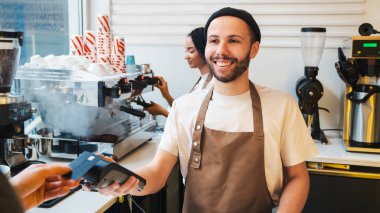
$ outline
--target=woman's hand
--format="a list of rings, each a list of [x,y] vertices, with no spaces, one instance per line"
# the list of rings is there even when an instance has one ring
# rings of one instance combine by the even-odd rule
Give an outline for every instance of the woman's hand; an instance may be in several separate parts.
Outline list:
[[[80,180],[74,180],[68,179],[62,176],[71,171],[70,167],[66,165],[48,164],[35,164],[28,167],[24,170],[9,180],[16,191],[22,203],[25,210],[35,207],[48,200],[62,196],[66,194],[73,188],[78,187]]]
[[[168,116],[168,111],[160,105],[155,103],[156,102],[151,102],[152,105],[149,107],[143,109],[147,111],[152,115],[162,115],[166,117]]]
[[[165,98],[170,106],[172,106],[172,104],[174,100],[171,95],[168,88],[168,85],[164,78],[160,76],[154,76],[157,77],[159,79],[159,83],[155,84],[154,86],[160,89],[161,92],[163,97]]]

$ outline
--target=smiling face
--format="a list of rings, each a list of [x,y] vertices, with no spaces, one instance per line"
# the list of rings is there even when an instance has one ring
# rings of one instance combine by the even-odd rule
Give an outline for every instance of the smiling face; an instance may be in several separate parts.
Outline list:
[[[202,59],[202,58],[199,54],[190,36],[189,35],[186,39],[185,44],[185,58],[187,61],[191,69],[192,68],[199,68],[205,65],[205,63]]]
[[[244,21],[238,18],[230,16],[222,16],[215,19],[210,23],[207,34],[207,43],[205,53],[207,63],[211,71],[217,79],[222,82],[229,82],[234,80],[243,74],[248,68],[250,59],[254,57],[257,53],[259,48],[259,41],[252,44],[251,39],[250,28]]]

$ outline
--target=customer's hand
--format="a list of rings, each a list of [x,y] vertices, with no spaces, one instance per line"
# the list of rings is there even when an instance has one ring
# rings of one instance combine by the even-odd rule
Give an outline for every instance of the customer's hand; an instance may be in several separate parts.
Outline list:
[[[160,105],[155,103],[156,102],[151,102],[152,105],[149,107],[143,109],[147,111],[152,115],[162,115],[166,117],[168,116],[168,111]]]
[[[171,95],[168,88],[168,85],[164,78],[160,76],[154,76],[157,77],[159,79],[159,83],[155,84],[154,86],[160,89],[161,92],[163,97],[165,98],[170,106],[172,106],[172,103],[174,100]]]
[[[24,209],[27,210],[31,208],[36,207],[45,201],[50,200],[54,198],[62,196],[66,194],[73,188],[78,187],[80,180],[72,180],[62,177],[71,171],[70,167],[65,165],[45,164],[35,164],[30,166],[15,176],[10,179],[10,181],[18,195],[23,204]]]

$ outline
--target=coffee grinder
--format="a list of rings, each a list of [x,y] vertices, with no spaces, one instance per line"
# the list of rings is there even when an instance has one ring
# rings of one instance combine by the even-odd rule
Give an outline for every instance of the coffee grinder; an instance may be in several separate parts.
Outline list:
[[[25,150],[28,137],[24,133],[24,122],[32,117],[32,111],[31,104],[24,101],[23,95],[11,94],[11,86],[16,73],[19,62],[21,48],[23,40],[23,32],[10,32],[0,31],[0,164],[11,166],[11,173],[14,174],[26,167],[28,163],[25,157]]]
[[[303,115],[305,121],[308,127],[310,127],[312,139],[319,140],[324,144],[328,143],[327,139],[324,133],[320,127],[319,113],[319,109],[322,109],[328,111],[327,109],[318,107],[318,101],[322,98],[323,94],[323,87],[321,83],[316,78],[319,69],[318,66],[324,49],[326,34],[326,28],[301,28],[301,47],[303,59],[305,65],[304,72],[304,77],[300,78],[297,83],[296,88],[296,93],[299,99],[298,103],[301,111]]]
[[[363,152],[380,153],[380,64],[380,36],[371,35],[380,33],[373,29],[372,25],[368,23],[364,23],[359,28],[360,36],[352,36],[352,58],[346,58],[342,49],[338,48],[338,53],[339,61],[334,64],[340,77],[344,82],[346,86],[345,90],[344,111],[343,139],[345,143],[347,151],[354,151]]]

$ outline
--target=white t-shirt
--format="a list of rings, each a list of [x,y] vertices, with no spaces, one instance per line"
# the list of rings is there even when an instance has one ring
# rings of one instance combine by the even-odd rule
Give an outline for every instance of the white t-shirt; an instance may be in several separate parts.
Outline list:
[[[264,87],[255,84],[261,100],[264,128],[264,150],[265,172],[268,188],[274,202],[277,203],[282,192],[283,174],[283,166],[293,166],[306,160],[319,152],[311,137],[297,104],[294,99],[290,94]],[[174,101],[172,109],[166,122],[165,130],[162,137],[159,147],[160,148],[176,156],[179,154],[182,175],[185,179],[188,171],[188,163],[190,154],[193,132],[198,112],[202,102],[208,90],[203,90],[196,92],[184,95]],[[252,132],[254,128],[252,107],[250,91],[245,92],[247,93],[235,96],[227,96],[214,92],[206,114],[204,126],[211,129],[229,132]]]
[[[195,92],[202,90],[204,84],[209,74],[210,74],[212,73],[207,73],[202,75],[201,74],[201,78],[199,82],[195,85],[193,90],[192,93]],[[212,86],[213,84],[214,78],[212,78],[208,84],[205,89],[206,90],[208,91]]]

